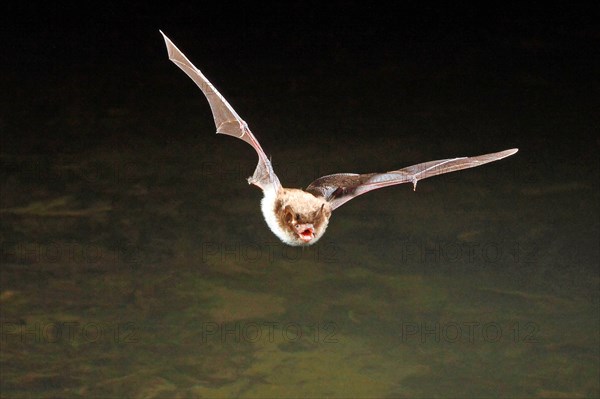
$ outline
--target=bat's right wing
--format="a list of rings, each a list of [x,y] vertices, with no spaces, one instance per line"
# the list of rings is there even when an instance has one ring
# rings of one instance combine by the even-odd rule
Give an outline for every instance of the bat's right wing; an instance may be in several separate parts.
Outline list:
[[[511,149],[499,152],[471,157],[465,157],[426,162],[415,165],[398,170],[382,173],[361,174],[343,173],[324,176],[312,182],[306,190],[314,195],[323,197],[330,203],[332,211],[353,198],[370,191],[388,186],[406,183],[412,183],[415,190],[418,181],[429,177],[478,166],[504,158],[516,153],[519,149]]]
[[[217,130],[217,133],[225,134],[236,137],[250,144],[257,152],[259,159],[258,164],[252,177],[248,178],[248,182],[257,186],[264,190],[268,187],[274,187],[277,192],[281,186],[278,178],[274,172],[271,163],[258,142],[249,129],[247,124],[235,111],[227,101],[208,80],[187,58],[171,41],[161,30],[168,52],[169,59],[187,74],[197,85],[205,95],[211,108]]]

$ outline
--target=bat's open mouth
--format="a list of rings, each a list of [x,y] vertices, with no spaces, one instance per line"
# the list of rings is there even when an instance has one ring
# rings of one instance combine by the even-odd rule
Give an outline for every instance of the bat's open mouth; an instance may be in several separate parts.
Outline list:
[[[304,241],[304,242],[308,242],[312,240],[314,237],[314,229],[311,224],[308,224],[304,225],[298,225],[297,228],[297,233],[300,239]]]

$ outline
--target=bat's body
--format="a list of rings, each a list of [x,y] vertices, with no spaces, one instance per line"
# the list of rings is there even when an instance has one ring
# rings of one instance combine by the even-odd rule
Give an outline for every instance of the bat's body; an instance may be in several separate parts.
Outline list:
[[[248,180],[249,184],[253,184],[262,189],[264,196],[261,202],[261,209],[266,222],[275,235],[285,243],[291,245],[311,245],[318,241],[326,230],[332,211],[352,199],[371,190],[404,183],[412,183],[415,189],[417,181],[437,175],[478,166],[507,157],[517,152],[517,148],[473,157],[465,157],[426,162],[390,172],[365,174],[343,173],[324,176],[312,182],[305,190],[289,188],[283,188],[272,167],[271,163],[247,125],[223,97],[206,78],[163,33],[170,59],[194,81],[206,96],[212,111],[218,133],[230,135],[245,141],[256,150],[259,160],[253,175]]]

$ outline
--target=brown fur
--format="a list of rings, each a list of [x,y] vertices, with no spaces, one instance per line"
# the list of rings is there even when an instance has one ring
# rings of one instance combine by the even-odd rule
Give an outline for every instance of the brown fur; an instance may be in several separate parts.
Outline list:
[[[299,223],[312,223],[315,230],[315,236],[319,237],[326,226],[331,215],[331,209],[329,204],[324,198],[315,196],[302,190],[296,189],[283,189],[278,193],[275,205],[275,212],[278,217],[278,220],[281,227],[290,233],[295,234],[294,226]]]

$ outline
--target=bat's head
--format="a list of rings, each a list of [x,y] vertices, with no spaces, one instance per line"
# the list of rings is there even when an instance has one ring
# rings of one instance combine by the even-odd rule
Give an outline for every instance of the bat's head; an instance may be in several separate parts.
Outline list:
[[[283,207],[279,213],[279,224],[286,233],[293,245],[309,245],[315,243],[325,232],[331,212],[325,209],[324,203],[319,206],[310,209],[306,209],[302,206],[296,206],[289,204]]]
[[[328,203],[323,199],[301,190],[293,189],[282,189],[272,198],[266,192],[262,206],[263,214],[267,223],[273,232],[286,244],[296,246],[304,246],[313,244],[319,240],[326,230],[331,213],[331,209]]]

